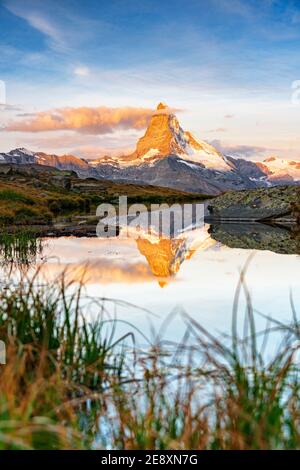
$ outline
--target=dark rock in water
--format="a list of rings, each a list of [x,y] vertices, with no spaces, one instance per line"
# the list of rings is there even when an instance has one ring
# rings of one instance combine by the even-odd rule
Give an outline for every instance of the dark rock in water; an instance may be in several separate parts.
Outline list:
[[[213,239],[231,248],[258,250],[269,250],[281,254],[300,254],[300,249],[299,240],[293,231],[282,227],[278,227],[268,226],[264,224],[257,223],[251,224],[226,224],[213,224],[208,231]]]

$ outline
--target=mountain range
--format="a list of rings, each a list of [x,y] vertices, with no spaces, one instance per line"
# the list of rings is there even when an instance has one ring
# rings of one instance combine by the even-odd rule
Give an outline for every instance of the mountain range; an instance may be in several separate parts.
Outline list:
[[[69,155],[58,156],[40,152],[33,152],[23,148],[19,148],[6,153],[0,153],[0,163],[29,164],[36,164],[54,167],[58,169],[75,171],[82,178],[92,177],[98,179],[102,179],[140,184],[148,184],[156,186],[173,188],[178,190],[216,195],[228,190],[238,190],[289,184],[300,184],[300,162],[281,159],[277,157],[270,157],[261,162],[256,162],[223,154],[206,142],[197,139],[189,132],[183,130],[175,114],[164,103],[159,103],[151,118],[149,125],[144,135],[137,143],[135,151],[131,154],[117,157],[106,156],[93,160],[86,160],[77,156]]]

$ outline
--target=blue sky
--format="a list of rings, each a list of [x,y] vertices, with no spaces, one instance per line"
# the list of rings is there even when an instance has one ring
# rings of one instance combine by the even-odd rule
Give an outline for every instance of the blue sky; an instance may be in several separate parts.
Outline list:
[[[177,115],[184,127],[193,131],[198,137],[216,143],[219,147],[257,158],[272,153],[295,159],[300,157],[299,119],[300,107],[292,104],[292,83],[300,78],[300,2],[295,0],[160,0],[115,0],[107,1],[51,0],[5,0],[0,2],[0,79],[6,82],[7,106],[0,109],[0,124],[4,129],[0,134],[0,151],[19,145],[59,153],[70,151],[89,156],[113,149],[123,151],[130,148],[143,131],[142,126],[131,119],[124,118],[124,108],[151,109],[161,100],[182,111]],[[119,108],[120,121],[113,119],[109,128],[99,128],[99,132],[71,128],[53,129],[43,125],[32,133],[29,124],[35,113],[43,112],[43,123],[54,110],[74,108],[73,117],[83,107],[97,108],[99,113],[104,107],[108,109]],[[13,126],[10,122],[25,122],[26,126]]]

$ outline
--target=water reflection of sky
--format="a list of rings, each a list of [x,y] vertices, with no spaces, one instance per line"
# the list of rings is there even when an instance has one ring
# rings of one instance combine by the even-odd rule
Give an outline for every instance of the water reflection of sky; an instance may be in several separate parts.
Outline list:
[[[144,312],[129,306],[118,306],[118,318],[129,321],[146,333],[149,331],[149,318],[157,329],[162,321],[173,309],[184,310],[211,331],[229,331],[233,299],[239,277],[239,273],[252,251],[225,247],[210,239],[206,228],[196,230],[186,244],[183,255],[181,245],[180,262],[174,264],[178,247],[160,246],[159,241],[151,240],[150,252],[141,249],[137,241],[133,239],[112,239],[62,238],[45,240],[43,258],[48,260],[43,268],[43,274],[49,281],[67,267],[71,276],[78,280],[84,275],[87,295],[94,297],[104,297],[120,299],[153,311],[158,317],[150,317]],[[291,319],[290,290],[293,294],[296,306],[300,311],[300,257],[296,255],[288,255],[276,254],[269,251],[257,251],[249,266],[246,279],[254,307],[265,314],[269,314],[276,318],[287,321]],[[184,332],[184,325],[180,317],[174,317],[168,328],[168,337],[179,339]],[[162,262],[164,274],[168,264],[173,263],[173,271],[167,276],[153,275],[153,269],[159,270]],[[240,307],[240,318],[244,316],[245,302],[242,297]],[[265,324],[265,320],[258,317],[258,325],[261,329]]]

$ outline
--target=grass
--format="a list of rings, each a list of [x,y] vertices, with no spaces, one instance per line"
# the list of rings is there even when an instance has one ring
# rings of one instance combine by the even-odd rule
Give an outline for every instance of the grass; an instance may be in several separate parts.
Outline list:
[[[89,212],[91,202],[89,198],[76,194],[70,194],[66,191],[54,189],[42,192],[30,186],[22,187],[15,183],[11,185],[6,183],[4,184],[0,182],[0,225],[31,225],[50,224],[55,217],[61,214],[84,213]]]
[[[166,363],[159,359],[162,354],[161,348],[153,350],[151,359],[144,368],[142,381],[124,391],[117,387],[110,394],[108,402],[113,404],[112,410],[106,421],[110,424],[112,446],[121,449],[164,449],[231,450],[298,449],[300,445],[299,378],[299,368],[294,364],[296,347],[284,348],[268,363],[262,362],[257,353],[249,363],[244,363],[233,348],[229,349],[188,318],[198,344],[198,353],[206,358],[205,364],[197,365],[196,361],[190,361],[190,366],[179,367],[170,371]],[[246,349],[244,344],[238,348]]]
[[[0,297],[0,337],[6,344],[7,365],[0,367],[1,394],[0,399],[0,449],[53,448],[80,448],[85,445],[91,445],[90,436],[95,425],[94,421],[89,425],[89,414],[98,409],[98,401],[94,402],[90,412],[86,401],[94,394],[100,394],[107,387],[110,380],[119,381],[121,376],[123,357],[120,344],[126,338],[114,339],[114,326],[107,335],[103,318],[104,308],[94,323],[88,323],[82,315],[81,306],[81,288],[71,293],[71,285],[63,278],[59,284],[47,287],[39,285],[39,280],[35,277],[20,284],[2,286]]]
[[[67,213],[77,211],[85,213],[90,211],[90,207],[91,203],[90,199],[78,196],[77,197],[71,196],[62,196],[54,198],[49,198],[47,201],[48,208],[50,209],[53,214],[57,215],[61,213]]]
[[[0,232],[0,257],[2,266],[8,266],[11,271],[14,267],[18,267],[22,269],[30,266],[35,263],[36,257],[41,251],[41,241],[36,237],[34,233],[29,230],[19,230],[12,233]]]
[[[0,183],[0,225],[14,225],[12,224],[21,225],[28,225],[34,223],[48,224],[53,217],[53,213],[49,209],[44,203],[40,194],[38,191],[30,191],[23,188],[19,188],[18,185],[10,185],[6,183],[4,184]]]
[[[123,449],[298,449],[300,445],[300,414],[299,349],[300,327],[292,301],[293,318],[290,324],[285,325],[269,320],[264,332],[256,331],[255,318],[243,271],[234,301],[231,337],[215,337],[186,314],[182,314],[187,328],[180,344],[167,343],[160,337],[146,350],[139,351],[132,342],[134,329],[130,327],[127,336],[116,338],[116,323],[108,319],[106,304],[88,303],[82,286],[77,287],[69,283],[66,275],[50,286],[41,284],[37,271],[33,279],[26,279],[15,285],[9,281],[0,291],[0,337],[7,345],[7,364],[0,367],[0,449],[59,449],[104,447]],[[239,298],[243,289],[248,301],[242,337],[238,332]],[[280,339],[277,351],[267,359],[264,350],[269,339],[274,333]],[[96,320],[88,322],[91,312]]]
[[[3,201],[8,201],[19,202],[30,205],[34,205],[35,203],[34,199],[25,195],[23,192],[21,192],[8,188],[9,189],[4,189],[0,191],[0,200]]]
[[[9,165],[10,172],[6,174],[0,173],[0,226],[13,225],[48,225],[58,216],[84,214],[92,211],[96,214],[96,207],[102,202],[118,204],[118,195],[128,195],[128,203],[142,203],[146,204],[166,202],[170,203],[179,202],[187,202],[203,200],[208,197],[204,195],[184,193],[173,189],[152,187],[152,186],[118,183],[106,180],[84,179],[77,178],[72,172],[65,172],[39,165],[27,166],[19,166]]]

